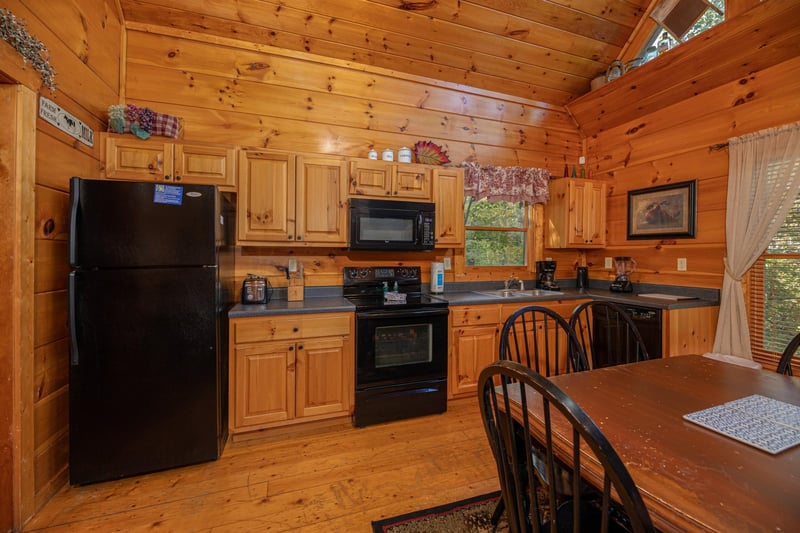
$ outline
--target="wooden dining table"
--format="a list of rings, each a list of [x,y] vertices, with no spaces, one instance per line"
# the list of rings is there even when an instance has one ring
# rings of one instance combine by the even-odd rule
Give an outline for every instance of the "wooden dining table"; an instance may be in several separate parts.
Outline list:
[[[685,420],[683,415],[756,394],[800,406],[800,378],[735,365],[695,355],[657,359],[549,378],[582,407],[604,433],[627,467],[640,492],[655,526],[661,531],[762,531],[781,532],[800,531],[800,445],[774,455]],[[563,419],[561,424],[554,422],[554,445],[563,454],[570,454],[571,430]],[[598,461],[587,451],[582,464],[582,476],[591,482],[598,483],[602,472]],[[541,401],[528,402],[534,425],[541,424]]]

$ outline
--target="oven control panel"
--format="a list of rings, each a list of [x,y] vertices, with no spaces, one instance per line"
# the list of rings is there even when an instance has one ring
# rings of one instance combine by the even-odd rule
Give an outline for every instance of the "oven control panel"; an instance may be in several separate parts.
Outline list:
[[[386,281],[420,281],[421,269],[419,266],[402,266],[400,267],[347,267],[343,269],[344,281],[345,285],[362,282],[375,281],[379,282]]]

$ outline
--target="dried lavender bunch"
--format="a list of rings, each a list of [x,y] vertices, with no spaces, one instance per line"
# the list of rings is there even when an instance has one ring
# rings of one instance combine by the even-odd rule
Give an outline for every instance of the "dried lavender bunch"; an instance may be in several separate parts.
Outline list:
[[[38,39],[26,31],[24,20],[18,19],[8,8],[0,8],[0,37],[18,51],[26,63],[30,63],[35,70],[40,73],[43,85],[53,91],[57,88],[55,81],[56,71],[49,63],[50,56],[46,46]]]

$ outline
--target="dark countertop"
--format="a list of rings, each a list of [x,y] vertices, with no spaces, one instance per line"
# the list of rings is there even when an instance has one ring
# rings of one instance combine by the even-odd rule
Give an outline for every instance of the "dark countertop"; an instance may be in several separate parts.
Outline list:
[[[260,305],[250,305],[236,304],[228,313],[229,318],[236,318],[273,315],[336,312],[355,312],[355,306],[346,299],[340,296],[323,296],[321,297],[307,297],[301,301],[288,301],[284,299],[272,299],[268,304]]]
[[[706,299],[699,297],[691,299],[677,300],[671,300],[638,296],[634,293],[617,293],[607,290],[591,288],[582,292],[574,288],[564,288],[561,295],[506,297],[496,297],[479,294],[471,291],[457,292],[439,294],[434,296],[447,300],[450,305],[503,304],[513,304],[517,302],[534,303],[538,301],[555,301],[585,299],[586,298],[610,301],[626,305],[633,305],[658,309],[674,309],[720,305],[717,301]]]
[[[534,303],[538,301],[554,301],[573,300],[589,298],[656,309],[678,309],[719,305],[719,291],[715,289],[700,289],[670,286],[635,284],[633,293],[615,293],[607,289],[608,284],[599,283],[581,292],[573,286],[562,286],[561,295],[510,297],[494,297],[474,292],[492,290],[502,287],[502,282],[469,282],[467,283],[451,283],[445,286],[445,293],[432,295],[447,301],[452,305],[504,304],[527,303]],[[275,290],[270,303],[265,305],[245,305],[238,303],[228,312],[229,318],[291,314],[338,312],[355,312],[355,306],[342,296],[341,287],[306,287],[304,301],[286,301],[286,290]],[[666,293],[693,297],[693,299],[677,300],[660,299],[637,296],[642,293]],[[526,281],[526,286],[534,286],[533,281]]]

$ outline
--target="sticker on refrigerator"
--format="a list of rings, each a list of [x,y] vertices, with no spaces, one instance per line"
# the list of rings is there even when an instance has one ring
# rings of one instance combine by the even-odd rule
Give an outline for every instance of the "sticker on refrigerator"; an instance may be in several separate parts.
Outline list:
[[[157,184],[155,186],[153,203],[156,203],[174,205],[182,205],[183,193],[183,186]]]

